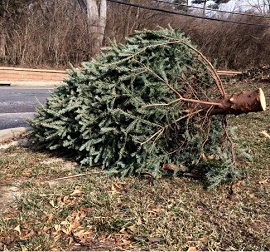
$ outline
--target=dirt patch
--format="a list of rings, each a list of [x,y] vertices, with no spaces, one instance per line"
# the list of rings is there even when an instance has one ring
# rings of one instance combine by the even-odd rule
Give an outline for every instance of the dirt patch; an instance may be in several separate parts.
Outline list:
[[[12,185],[4,185],[0,184],[0,202],[1,200],[0,209],[0,217],[2,217],[4,213],[9,211],[9,208],[13,208],[12,207],[11,203],[17,198],[21,196],[22,192],[20,190],[20,184],[21,183],[17,182]]]
[[[20,138],[22,139],[18,139],[14,141],[12,140],[13,141],[8,141],[8,140],[2,143],[0,143],[0,150],[4,150],[9,148],[13,146],[18,146],[25,147],[29,146],[29,143],[27,138]]]

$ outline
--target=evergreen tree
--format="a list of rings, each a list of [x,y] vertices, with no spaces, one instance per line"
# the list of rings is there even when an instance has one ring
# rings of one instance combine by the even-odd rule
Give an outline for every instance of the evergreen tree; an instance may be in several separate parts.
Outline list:
[[[220,4],[229,2],[231,0],[211,0],[212,3],[213,2],[215,3],[213,4],[212,4],[208,7],[211,7],[213,9],[218,9]],[[192,0],[192,3],[195,4],[203,4],[203,15],[205,15],[206,6],[207,2],[209,2],[210,0],[196,0]]]
[[[195,47],[185,35],[172,29],[162,29],[153,31],[147,30],[137,32],[126,40],[126,44],[119,44],[113,43],[110,48],[104,48],[102,53],[94,61],[82,63],[82,69],[69,69],[69,77],[65,80],[65,84],[58,88],[51,96],[44,107],[40,107],[37,116],[30,122],[31,128],[30,137],[37,146],[52,150],[64,150],[66,154],[74,156],[82,165],[97,166],[107,170],[111,173],[124,176],[148,172],[155,176],[162,174],[171,165],[175,166],[174,172],[182,173],[186,171],[191,171],[204,174],[209,184],[213,186],[225,181],[233,179],[238,174],[235,165],[231,142],[226,124],[226,117],[218,115],[209,116],[214,105],[211,101],[225,98],[225,92],[213,67]]]

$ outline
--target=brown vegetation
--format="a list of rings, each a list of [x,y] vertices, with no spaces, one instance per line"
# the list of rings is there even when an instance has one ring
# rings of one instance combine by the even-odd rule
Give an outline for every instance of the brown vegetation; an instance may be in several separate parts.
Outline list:
[[[39,67],[43,66],[57,68],[67,67],[69,63],[76,66],[83,61],[90,60],[93,55],[92,40],[88,27],[86,14],[80,8],[76,1],[62,0],[58,0],[46,5],[42,4],[34,5],[20,13],[20,15],[0,21],[2,27],[0,37],[0,64],[7,65],[33,67]],[[105,35],[104,45],[108,45],[110,40],[121,41],[135,30],[148,29],[156,29],[157,26],[166,27],[169,25],[186,33],[204,54],[210,59],[216,62],[218,68],[235,69],[242,70],[256,65],[269,64],[270,46],[268,42],[270,38],[270,32],[269,27],[243,25],[198,19],[131,7],[108,2],[108,14],[107,25]],[[226,17],[229,19],[237,20],[242,22],[263,23],[268,23],[267,19],[261,18],[244,16],[240,18],[234,17]],[[137,3],[146,4],[146,0],[141,0]]]

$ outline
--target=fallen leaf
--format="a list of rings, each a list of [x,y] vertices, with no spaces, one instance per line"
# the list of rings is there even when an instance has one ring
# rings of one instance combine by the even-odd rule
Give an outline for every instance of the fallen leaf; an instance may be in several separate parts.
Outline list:
[[[124,234],[128,234],[127,229],[126,231],[126,227],[125,227],[121,228],[121,230],[119,232],[119,233]]]
[[[199,241],[202,242],[207,243],[208,242],[208,238],[204,236],[204,237],[199,238]]]
[[[187,251],[189,252],[193,252],[197,251],[197,248],[195,247],[189,247]]]
[[[92,231],[84,229],[83,227],[82,229],[72,232],[73,237],[75,240],[75,242],[80,243],[85,243],[89,242],[92,238]]]
[[[50,200],[49,203],[52,207],[56,207],[55,206],[54,200]]]
[[[113,184],[111,188],[112,195],[113,194],[121,194],[119,193],[127,192],[126,185],[125,183],[123,183],[117,182]]]
[[[237,251],[237,249],[231,246],[227,248],[226,247],[225,251]]]
[[[43,229],[43,230],[46,234],[50,229],[50,227],[48,227],[44,226]]]
[[[251,199],[255,199],[256,197],[254,193],[248,193],[248,194]]]
[[[74,238],[73,237],[69,237],[68,242],[69,246],[70,245],[74,242]]]
[[[120,244],[120,246],[127,246],[131,244],[131,241],[123,239]]]
[[[61,238],[61,234],[58,234],[54,233],[53,240],[54,238],[54,242],[56,242]]]
[[[30,238],[35,235],[35,231],[33,230],[32,229],[29,233],[19,238],[22,240],[26,240]]]
[[[66,220],[63,221],[62,220],[60,224],[62,225],[66,225],[71,224]]]
[[[64,196],[62,201],[65,203],[67,203],[69,199],[69,196]]]
[[[165,210],[159,207],[158,207],[156,208],[155,208],[151,210],[148,211],[149,214],[157,215],[158,214],[164,211]]]
[[[81,196],[83,193],[81,189],[82,188],[77,188],[69,195],[72,196]]]
[[[2,240],[6,246],[7,245],[8,245],[12,243],[13,241],[14,243],[15,237],[16,236],[10,235],[7,236],[2,238],[4,239]]]
[[[136,230],[136,229],[135,225],[130,225],[132,226],[128,226],[127,229],[132,232],[134,233]]]
[[[57,205],[60,206],[62,206],[66,204],[62,201],[62,197],[57,197],[56,202],[57,200]]]
[[[61,227],[60,225],[56,224],[54,227],[55,231],[60,231]]]
[[[55,247],[54,246],[56,245],[52,245],[50,248],[50,251],[59,251],[59,249]]]
[[[265,180],[261,180],[260,179],[259,184],[263,185],[268,183],[268,179],[263,179]]]
[[[54,217],[52,213],[49,214],[45,216],[49,218],[48,219],[46,222],[46,224],[50,224],[53,219],[53,217]]]
[[[138,225],[142,225],[142,221],[141,217],[138,217],[136,225],[137,224]]]
[[[31,174],[32,170],[30,169],[24,169],[22,173],[23,176],[27,176]]]
[[[62,228],[61,231],[65,234],[70,235],[72,230],[71,226],[70,226],[66,228]]]
[[[13,229],[16,231],[21,235],[20,225],[18,225]]]

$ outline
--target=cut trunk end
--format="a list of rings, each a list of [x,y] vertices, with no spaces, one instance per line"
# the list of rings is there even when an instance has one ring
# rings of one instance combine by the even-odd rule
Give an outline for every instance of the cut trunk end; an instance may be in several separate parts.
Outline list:
[[[232,114],[236,115],[249,113],[252,112],[258,112],[265,111],[266,109],[266,102],[264,94],[261,88],[258,89],[253,91],[242,91],[242,92],[225,97],[223,100],[219,100],[220,105],[208,106],[204,106],[204,111],[208,111],[206,112],[211,115],[226,114]]]

